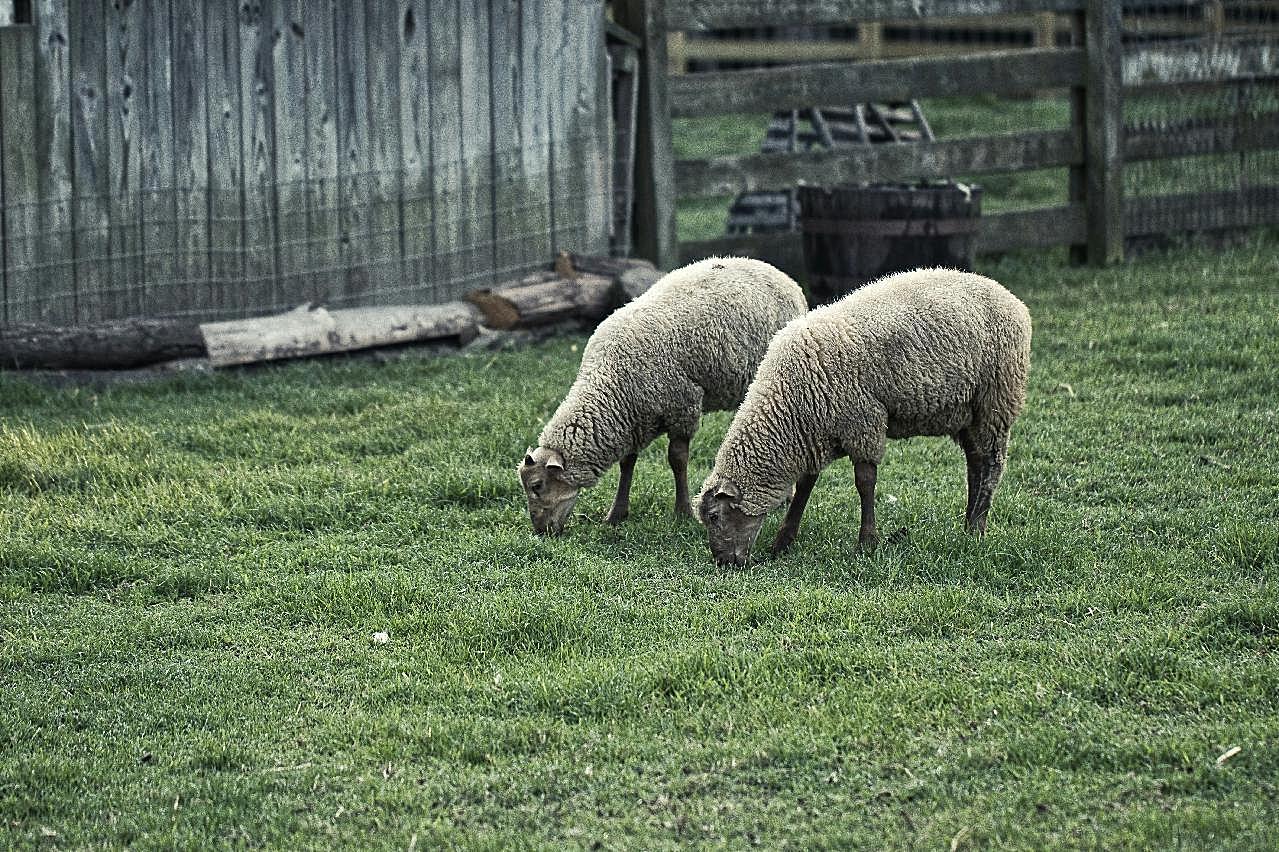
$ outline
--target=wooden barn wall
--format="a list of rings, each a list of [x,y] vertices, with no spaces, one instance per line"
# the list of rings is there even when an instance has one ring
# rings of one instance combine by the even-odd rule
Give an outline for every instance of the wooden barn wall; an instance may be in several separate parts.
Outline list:
[[[609,237],[608,123],[602,4],[585,0],[33,0],[31,24],[0,19],[0,322],[41,321],[68,325],[131,316],[235,317],[263,313],[309,301],[334,305],[438,301],[524,273],[561,249],[605,254]]]

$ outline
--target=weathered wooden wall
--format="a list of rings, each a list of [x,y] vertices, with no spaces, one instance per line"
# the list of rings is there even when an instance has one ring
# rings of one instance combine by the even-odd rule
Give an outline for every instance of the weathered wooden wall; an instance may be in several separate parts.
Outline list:
[[[586,0],[35,0],[32,23],[0,25],[0,322],[43,321],[67,324],[132,316],[240,317],[309,301],[338,305],[441,300],[546,263],[558,249],[604,254],[609,244],[608,103],[602,5]]]

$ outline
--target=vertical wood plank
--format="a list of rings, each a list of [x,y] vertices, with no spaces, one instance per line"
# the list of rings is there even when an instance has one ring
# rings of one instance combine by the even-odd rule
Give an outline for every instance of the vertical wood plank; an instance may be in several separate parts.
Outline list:
[[[36,157],[36,113],[34,67],[35,59],[34,28],[30,26],[14,26],[0,29],[0,169],[4,188],[3,231],[5,246],[5,322],[13,322],[39,319],[36,309],[37,292],[34,271],[40,226],[38,212],[39,175]]]
[[[547,86],[553,78],[545,72],[555,60],[547,38],[547,17],[544,7],[545,0],[523,0],[520,4],[518,66],[519,72],[519,88],[515,100],[519,136],[520,160],[518,164],[521,186],[518,199],[520,227],[512,233],[520,235],[518,259],[527,269],[542,264],[552,257],[550,176],[548,172],[549,144]]]
[[[641,37],[639,104],[637,121],[635,193],[635,245],[637,254],[650,260],[663,269],[672,269],[678,260],[676,243],[674,161],[669,98],[667,90],[665,0],[618,0],[614,8],[615,17],[620,24]]]
[[[1123,260],[1124,251],[1122,164],[1123,100],[1122,83],[1121,4],[1108,0],[1088,0],[1086,42],[1087,72],[1085,158],[1086,162],[1088,251],[1090,264],[1101,265]]]
[[[460,16],[461,73],[460,78],[461,110],[461,142],[463,158],[461,207],[463,252],[461,261],[467,289],[493,283],[492,137],[492,119],[489,77],[490,71],[489,38],[490,21],[488,4],[483,0],[462,0],[469,14]]]
[[[111,257],[109,285],[102,293],[103,319],[142,315],[146,287],[141,225],[141,188],[142,174],[140,105],[138,89],[145,79],[141,33],[143,21],[140,5],[132,0],[122,0],[106,4],[107,32],[107,111],[111,237]]]
[[[400,145],[402,168],[402,218],[404,249],[404,261],[401,271],[404,281],[406,301],[432,301],[432,262],[434,247],[431,170],[430,44],[431,0],[403,0],[399,5],[400,31]]]
[[[76,294],[74,256],[74,222],[72,214],[72,183],[69,42],[67,0],[38,0],[34,9],[37,53],[35,71],[37,123],[36,148],[40,203],[39,211],[40,237],[36,248],[39,266],[36,278],[39,297],[37,315],[43,320],[61,324],[74,323],[76,315]]]
[[[1087,136],[1087,86],[1081,85],[1069,89],[1070,126],[1080,142],[1081,150],[1085,149]],[[1069,202],[1085,204],[1087,199],[1087,177],[1088,171],[1085,164],[1069,166],[1067,194]],[[1081,11],[1071,14],[1071,44],[1077,48],[1085,43],[1087,15]],[[1082,265],[1088,261],[1088,247],[1087,242],[1070,246],[1068,250],[1070,262],[1075,265]]]
[[[462,274],[461,251],[461,222],[464,212],[460,195],[462,168],[461,108],[460,95],[461,60],[459,45],[459,0],[430,0],[430,99],[431,109],[430,138],[433,179],[432,191],[433,207],[437,214],[434,220],[435,250],[433,269],[434,298],[442,301],[465,289],[457,283]]]
[[[520,268],[522,261],[518,237],[524,226],[519,212],[522,190],[520,176],[520,126],[516,117],[516,92],[521,83],[519,41],[520,16],[517,0],[490,0],[490,97],[492,121],[492,158],[493,180],[491,198],[493,213],[493,264],[495,277],[501,278]]]
[[[341,262],[345,269],[342,291],[334,302],[350,304],[362,301],[370,289],[369,254],[369,189],[368,185],[369,139],[368,82],[366,58],[367,43],[363,3],[339,2],[336,7],[335,27],[337,78],[337,125],[339,136],[339,214]]]
[[[331,0],[311,0],[306,5],[309,12],[306,25],[306,75],[307,175],[306,196],[307,218],[307,246],[312,270],[310,290],[317,303],[328,302],[341,293],[344,275],[340,267],[338,197],[338,140],[336,120],[335,42],[334,27],[335,3]]]
[[[315,300],[306,274],[310,262],[307,241],[309,231],[306,198],[308,156],[306,119],[307,91],[305,51],[307,38],[316,35],[310,31],[306,0],[281,0],[274,4],[271,28],[273,93],[274,153],[277,205],[278,260],[276,301],[282,307]]]
[[[208,112],[205,100],[206,84],[210,71],[205,54],[206,35],[202,0],[172,0],[173,16],[172,88],[175,212],[175,248],[173,299],[175,312],[206,318],[215,310],[208,284],[210,249],[208,146]]]
[[[369,177],[370,207],[369,211],[371,296],[384,302],[400,300],[403,283],[401,272],[405,249],[400,209],[401,185],[400,102],[400,19],[397,3],[386,0],[365,0],[368,67],[368,107],[370,123],[369,152],[371,173]]]
[[[262,2],[253,0],[239,4],[239,39],[241,126],[241,166],[244,176],[243,215],[245,224],[243,249],[245,257],[244,290],[245,297],[244,310],[249,313],[259,313],[281,306],[276,293],[278,236],[275,212],[274,88],[271,42],[272,34],[270,18],[264,16]]]
[[[568,136],[572,132],[570,98],[575,98],[576,84],[576,68],[566,58],[570,49],[571,5],[575,0],[543,0],[542,36],[545,47],[542,57],[544,64],[537,72],[546,80],[546,106],[548,137],[547,163],[550,200],[550,240],[552,253],[574,250],[571,228],[577,213],[576,201],[578,164],[572,162]]]
[[[585,85],[579,88],[578,106],[583,126],[592,130],[584,155],[586,166],[586,227],[584,250],[592,254],[608,254],[611,229],[612,170],[612,122],[609,109],[611,81],[610,68],[607,58],[604,9],[601,4],[587,1],[583,5],[584,26],[581,45],[588,73],[581,78]]]
[[[239,23],[234,3],[202,3],[205,22],[205,50],[207,70],[205,100],[207,111],[207,168],[209,233],[208,302],[213,316],[244,316],[246,312],[243,206],[243,185],[241,123],[242,118],[239,47]]]
[[[181,311],[180,293],[175,292],[176,210],[174,187],[174,169],[171,49],[171,11],[169,0],[149,0],[140,4],[144,13],[143,21],[144,73],[138,80],[138,96],[141,122],[143,247],[147,288],[142,310],[146,316],[172,315]]]
[[[107,130],[107,72],[105,0],[83,0],[69,5],[71,90],[72,155],[75,236],[76,322],[92,322],[106,317],[113,297],[107,292],[114,284],[111,275],[110,167]]]

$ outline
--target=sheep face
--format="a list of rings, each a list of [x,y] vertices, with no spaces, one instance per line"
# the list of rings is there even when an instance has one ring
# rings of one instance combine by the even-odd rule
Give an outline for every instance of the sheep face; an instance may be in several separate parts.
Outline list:
[[[709,547],[717,564],[745,565],[765,519],[765,514],[754,515],[748,514],[740,508],[740,490],[731,482],[723,479],[703,490],[699,503],[699,516],[707,531]]]
[[[564,459],[558,451],[540,447],[528,450],[519,469],[519,473],[526,495],[529,514],[535,533],[542,535],[560,535],[579,494],[579,488],[566,482],[564,478]]]

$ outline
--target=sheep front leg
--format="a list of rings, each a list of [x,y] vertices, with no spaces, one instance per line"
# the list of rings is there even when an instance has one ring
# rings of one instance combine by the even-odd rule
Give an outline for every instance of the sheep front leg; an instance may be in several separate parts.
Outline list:
[[[694,517],[689,495],[687,472],[690,439],[686,437],[678,437],[670,434],[667,458],[674,477],[675,489],[675,513],[690,517]]]
[[[772,546],[772,554],[777,555],[787,550],[793,543],[797,536],[801,518],[809,498],[817,480],[819,474],[805,474],[797,481],[792,499],[789,508]]]
[[[870,461],[854,461],[855,483],[860,498],[861,520],[859,534],[859,544],[865,547],[872,547],[879,541],[876,528],[874,498],[877,475],[877,463]]]
[[[986,532],[988,515],[993,501],[993,495],[1002,477],[1007,457],[1007,439],[1003,438],[992,451],[983,457],[979,469],[977,491],[972,503],[972,509],[966,525],[968,531],[981,536]]]
[[[633,453],[620,460],[620,475],[618,489],[612,506],[604,521],[609,524],[615,525],[626,519],[629,514],[629,499],[632,477],[637,458],[637,453]]]

